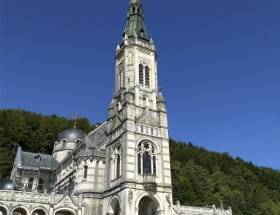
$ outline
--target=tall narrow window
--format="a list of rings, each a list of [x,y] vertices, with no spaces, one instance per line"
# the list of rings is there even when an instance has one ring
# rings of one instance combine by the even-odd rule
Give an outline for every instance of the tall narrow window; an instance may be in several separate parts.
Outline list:
[[[146,66],[145,69],[145,84],[148,88],[150,85],[150,70],[148,66]]]
[[[73,174],[71,174],[69,178],[68,193],[71,194],[73,192],[74,188],[74,183]]]
[[[157,157],[153,156],[153,174],[156,175],[156,158]]]
[[[122,86],[122,73],[123,72],[119,71],[119,87],[121,90]]]
[[[38,184],[38,190],[39,192],[43,192],[44,186],[43,184],[44,182],[42,178],[40,178]]]
[[[139,144],[137,149],[138,155],[138,174],[142,175],[156,175],[156,166],[157,168],[156,161],[156,155],[157,157],[156,151],[154,146],[151,142],[147,141],[144,141]]]
[[[141,63],[139,66],[139,84],[144,84],[144,77],[143,66]]]
[[[142,174],[141,170],[142,170],[141,164],[142,166],[142,156],[139,152],[138,157],[138,174],[140,175]]]
[[[33,187],[33,183],[34,179],[33,178],[29,178],[28,182],[28,186],[27,187],[28,191],[31,191]]]
[[[83,178],[86,179],[88,174],[88,166],[86,164],[84,167],[84,173]]]
[[[117,154],[116,164],[117,162],[116,167],[116,174],[117,178],[119,178],[121,174],[120,171],[120,163],[121,159],[120,154]]]
[[[143,172],[146,176],[146,174],[151,174],[151,155],[146,151],[145,153],[144,151],[143,158]]]
[[[119,145],[115,147],[112,155],[112,164],[111,179],[114,180],[120,177],[121,177],[121,164],[122,160],[121,153],[121,146]]]

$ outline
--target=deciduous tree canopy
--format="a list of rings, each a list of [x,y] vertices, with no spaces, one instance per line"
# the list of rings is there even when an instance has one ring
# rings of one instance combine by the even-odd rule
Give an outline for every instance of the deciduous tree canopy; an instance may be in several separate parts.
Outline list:
[[[280,215],[280,172],[270,168],[258,167],[239,158],[233,158],[226,153],[221,153],[211,152],[195,146],[190,143],[177,142],[174,140],[170,140],[170,150],[174,201],[179,200],[184,205],[202,206],[211,205],[220,205],[221,203],[226,207],[232,206],[234,215]],[[9,110],[0,110],[0,182],[8,179],[11,171],[16,152],[16,148],[20,145],[25,151],[46,153],[51,155],[53,144],[59,133],[68,128],[73,127],[74,121],[56,115],[46,116],[21,110]],[[77,122],[77,127],[87,132],[91,131],[97,125],[92,125],[87,118],[80,118]]]

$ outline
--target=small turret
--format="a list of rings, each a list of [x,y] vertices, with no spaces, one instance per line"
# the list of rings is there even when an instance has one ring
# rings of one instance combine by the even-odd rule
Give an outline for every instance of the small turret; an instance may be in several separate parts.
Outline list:
[[[73,151],[79,145],[83,142],[86,135],[86,133],[81,130],[77,128],[70,128],[72,129],[67,129],[60,134],[57,140],[54,145],[53,156],[58,162],[60,162],[67,156],[69,152]]]
[[[17,150],[15,162],[18,168],[19,167],[22,165],[22,149],[20,145]]]
[[[162,92],[159,92],[158,96],[157,94],[157,104],[158,110],[166,112],[166,103],[162,94]]]

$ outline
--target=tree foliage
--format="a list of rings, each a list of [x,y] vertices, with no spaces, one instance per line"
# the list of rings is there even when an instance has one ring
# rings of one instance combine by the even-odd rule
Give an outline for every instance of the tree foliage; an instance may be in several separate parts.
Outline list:
[[[270,168],[258,167],[239,158],[234,159],[226,153],[219,153],[207,151],[206,149],[193,146],[191,143],[187,144],[182,142],[177,142],[170,139],[170,147],[171,163],[173,186],[173,197],[175,201],[180,200],[181,204],[186,205],[202,206],[215,204],[219,206],[222,202],[225,207],[232,207],[234,215],[280,215],[280,172]]]
[[[59,133],[68,128],[73,127],[75,121],[54,115],[48,116],[43,116],[40,114],[33,113],[21,110],[5,109],[0,111],[0,182],[9,178],[10,172],[12,168],[17,147],[21,146],[25,151],[36,152],[51,154],[53,149],[53,145]],[[87,118],[80,118],[77,122],[77,127],[87,132],[93,129],[95,126],[90,124]]]
[[[177,142],[170,139],[170,149],[173,192],[174,201],[179,200],[184,205],[202,206],[211,205],[220,205],[221,201],[225,207],[232,207],[234,215],[280,215],[280,172],[270,168],[258,167],[239,158],[233,158],[226,153],[221,153],[211,152],[205,149],[197,147],[189,143]],[[6,110],[0,110],[0,182],[8,179],[11,171],[17,147],[20,145],[25,151],[46,153],[51,155],[53,148],[53,144],[59,133],[68,128],[73,127],[74,121],[54,115],[46,116],[21,110],[4,109]],[[91,131],[95,126],[90,123],[86,118],[80,118],[77,122],[77,127],[87,132]]]

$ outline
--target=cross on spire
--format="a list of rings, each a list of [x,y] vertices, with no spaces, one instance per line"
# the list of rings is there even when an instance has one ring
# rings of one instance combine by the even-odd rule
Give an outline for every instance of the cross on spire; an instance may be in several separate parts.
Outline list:
[[[75,112],[74,115],[74,128],[76,128],[77,121],[79,116],[77,112]]]

